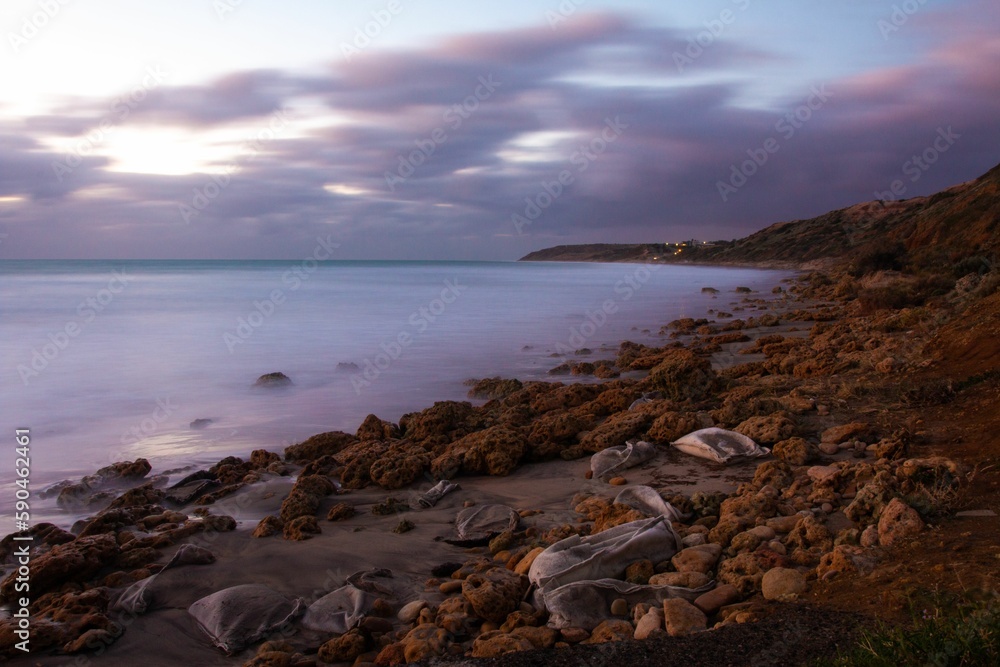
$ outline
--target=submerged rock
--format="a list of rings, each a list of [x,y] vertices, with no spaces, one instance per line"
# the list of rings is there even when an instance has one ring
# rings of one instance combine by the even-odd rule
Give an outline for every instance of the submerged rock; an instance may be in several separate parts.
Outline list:
[[[272,372],[260,376],[254,383],[253,387],[270,388],[277,388],[289,386],[293,384],[291,379],[283,373],[279,372]]]

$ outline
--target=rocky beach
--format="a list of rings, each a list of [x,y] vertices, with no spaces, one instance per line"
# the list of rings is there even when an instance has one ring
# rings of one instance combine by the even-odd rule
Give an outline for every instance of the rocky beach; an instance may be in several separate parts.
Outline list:
[[[323,432],[279,451],[255,450],[173,481],[143,459],[114,463],[85,478],[50,489],[62,506],[88,515],[70,527],[42,523],[0,541],[4,569],[0,594],[9,606],[22,594],[17,559],[30,552],[30,660],[36,664],[174,664],[285,666],[431,664],[552,665],[807,664],[849,653],[880,623],[912,624],[915,607],[927,618],[952,612],[951,603],[995,609],[1000,553],[997,507],[1000,278],[987,259],[921,265],[917,245],[888,255],[877,243],[758,292],[717,293],[705,316],[664,322],[656,346],[623,341],[617,349],[580,349],[554,360],[551,382],[498,377],[470,380],[469,401],[443,401],[404,416],[370,415],[355,433]],[[706,428],[717,434],[732,459],[721,463],[671,445]],[[0,618],[0,652],[8,659],[27,661],[15,646],[25,639],[19,617]],[[997,615],[976,613],[965,622],[971,634],[993,635]],[[278,390],[289,378],[271,373],[260,390]],[[996,169],[980,186],[996,189]]]

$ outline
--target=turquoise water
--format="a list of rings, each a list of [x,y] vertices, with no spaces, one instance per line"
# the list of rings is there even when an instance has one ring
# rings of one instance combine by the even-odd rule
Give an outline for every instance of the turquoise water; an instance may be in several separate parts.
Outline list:
[[[559,363],[552,353],[586,347],[596,350],[590,359],[611,358],[621,339],[655,343],[658,327],[676,317],[699,315],[737,300],[731,290],[742,284],[768,293],[787,273],[744,269],[616,264],[441,262],[306,262],[268,261],[8,261],[0,263],[0,419],[13,447],[14,428],[32,429],[32,482],[37,487],[89,473],[116,460],[148,457],[157,472],[182,465],[207,464],[229,454],[244,455],[257,446],[277,450],[317,432],[336,429],[353,431],[369,412],[391,421],[443,399],[465,399],[465,379],[498,375],[553,379],[545,371]],[[250,389],[256,377],[272,370],[287,373],[295,385],[281,392]],[[12,496],[12,465],[2,466],[3,507]],[[194,430],[188,424],[198,418],[214,420],[206,429]],[[699,290],[708,285],[724,291],[714,300]]]

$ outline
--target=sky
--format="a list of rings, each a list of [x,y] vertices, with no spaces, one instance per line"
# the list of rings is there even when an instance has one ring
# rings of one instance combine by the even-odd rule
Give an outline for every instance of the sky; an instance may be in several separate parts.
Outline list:
[[[477,3],[448,0],[175,0],[166,4],[117,0],[4,0],[0,26],[0,259],[75,258],[301,259],[312,256],[320,240],[337,246],[333,259],[509,260],[557,244],[739,238],[775,222],[807,218],[863,201],[925,195],[978,176],[1000,162],[1000,4],[993,0],[704,0],[511,0]]]

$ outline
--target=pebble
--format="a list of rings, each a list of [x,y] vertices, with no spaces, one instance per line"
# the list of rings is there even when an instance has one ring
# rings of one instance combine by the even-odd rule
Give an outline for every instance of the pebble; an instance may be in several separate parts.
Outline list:
[[[448,595],[462,591],[463,582],[460,580],[446,581],[440,585],[439,589],[442,594]]]
[[[780,555],[787,555],[787,550],[784,544],[777,540],[773,540],[766,545],[772,551]]]
[[[834,455],[840,452],[840,446],[836,444],[830,443],[821,443],[818,448],[823,454],[830,455]]]
[[[706,535],[702,533],[691,533],[682,539],[682,546],[687,547],[696,546],[706,544],[707,540]]]
[[[628,614],[628,604],[626,600],[621,598],[618,598],[613,601],[610,608],[611,614],[615,616],[623,617]]]
[[[623,486],[628,483],[626,478],[622,477],[613,477],[609,482],[610,485],[615,486]]]
[[[428,606],[428,602],[424,600],[416,600],[403,606],[397,614],[397,618],[402,622],[408,624],[414,622],[420,614],[421,610]]]
[[[821,508],[824,513],[828,514],[832,513],[834,509],[832,504],[828,502],[821,504]]]

